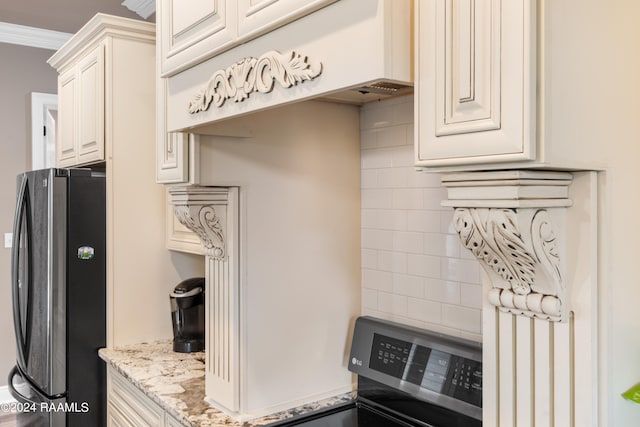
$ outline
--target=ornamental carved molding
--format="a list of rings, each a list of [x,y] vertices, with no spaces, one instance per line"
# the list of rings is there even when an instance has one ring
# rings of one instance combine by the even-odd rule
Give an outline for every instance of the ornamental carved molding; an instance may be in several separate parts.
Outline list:
[[[305,81],[312,80],[319,76],[322,71],[322,63],[312,63],[308,57],[294,51],[283,53],[274,50],[265,53],[258,58],[252,57],[245,58],[224,69],[214,72],[208,82],[199,93],[192,97],[188,105],[188,113],[194,114],[208,110],[212,103],[217,107],[222,107],[228,99],[232,99],[236,102],[241,102],[247,99],[252,92],[267,93],[272,91],[276,82],[284,88],[289,88]]]
[[[572,205],[569,189],[573,178],[570,172],[527,170],[504,170],[500,171],[476,171],[444,174],[441,179],[447,189],[448,199],[443,201],[442,205],[454,208],[453,224],[463,246],[472,253],[486,273],[491,286],[487,296],[489,302],[504,312],[554,321],[566,320],[569,305],[565,271],[567,263],[564,248],[566,237],[568,208]]]
[[[492,287],[488,295],[489,302],[502,310],[515,314],[561,322],[565,318],[566,306],[566,288],[562,273],[560,252],[551,216],[547,209],[471,208],[455,208],[453,221],[455,229],[464,247],[471,251],[491,280]]]
[[[218,259],[226,258],[226,248],[228,193],[228,189],[215,187],[205,187],[193,186],[172,188],[169,190],[170,200],[174,207],[174,214],[180,222],[199,237],[205,255]]]
[[[183,205],[174,207],[174,214],[183,225],[195,233],[199,238],[206,254],[216,258],[223,258],[225,254],[225,239],[223,229],[215,209],[210,206],[193,206]]]

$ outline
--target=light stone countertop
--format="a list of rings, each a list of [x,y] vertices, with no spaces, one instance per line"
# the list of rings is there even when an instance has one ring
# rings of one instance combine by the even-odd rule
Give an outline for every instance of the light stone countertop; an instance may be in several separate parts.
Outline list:
[[[203,352],[193,353],[177,353],[172,351],[172,342],[167,340],[110,349],[99,349],[100,357],[157,404],[187,427],[200,427],[239,426],[245,427],[262,426],[303,414],[349,401],[355,398],[355,393],[348,393],[243,423],[239,423],[220,411],[212,407],[204,401],[205,394],[204,363],[205,357]]]

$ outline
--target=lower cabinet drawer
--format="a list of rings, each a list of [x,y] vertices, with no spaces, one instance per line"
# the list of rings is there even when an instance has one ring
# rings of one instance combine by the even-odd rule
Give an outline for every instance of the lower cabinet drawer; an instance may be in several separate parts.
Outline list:
[[[107,427],[130,427],[134,425],[132,421],[124,416],[114,405],[110,404],[108,406],[107,423]]]
[[[123,377],[118,373],[109,368],[108,383],[108,423],[109,427],[129,427],[133,426],[140,427],[165,427],[164,421],[165,415],[163,409],[131,384]]]
[[[185,426],[176,419],[170,415],[168,414],[166,414],[166,427],[183,427]]]

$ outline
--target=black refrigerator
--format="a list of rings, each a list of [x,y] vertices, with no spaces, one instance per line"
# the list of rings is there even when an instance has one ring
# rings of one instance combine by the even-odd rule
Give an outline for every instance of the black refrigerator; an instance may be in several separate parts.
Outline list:
[[[13,232],[12,267],[12,290],[14,326],[16,338],[16,365],[9,374],[9,390],[18,403],[17,425],[34,427],[91,426],[106,426],[106,377],[104,363],[99,359],[98,349],[106,345],[106,194],[104,173],[85,169],[46,169],[23,173],[17,177],[17,199]]]

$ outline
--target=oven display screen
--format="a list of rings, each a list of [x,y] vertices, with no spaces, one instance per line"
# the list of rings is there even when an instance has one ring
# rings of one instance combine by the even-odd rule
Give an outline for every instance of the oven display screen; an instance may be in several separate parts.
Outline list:
[[[482,363],[401,340],[374,333],[372,349],[369,365],[371,369],[420,386],[431,391],[455,398],[477,406],[481,406],[482,400]]]

